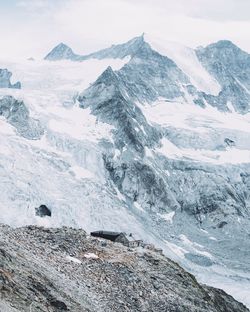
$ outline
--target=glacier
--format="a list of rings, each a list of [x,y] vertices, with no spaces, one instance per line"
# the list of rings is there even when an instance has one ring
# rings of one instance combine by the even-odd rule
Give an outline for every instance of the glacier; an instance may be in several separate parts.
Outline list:
[[[0,164],[2,197],[0,204],[0,222],[16,226],[32,224],[56,227],[65,225],[85,229],[89,232],[98,229],[131,232],[163,249],[165,254],[193,273],[200,281],[223,289],[250,307],[249,228],[250,151],[249,72],[249,55],[226,40],[204,48],[192,49],[176,44],[153,38],[146,34],[135,38],[124,44],[113,46],[86,56],[78,56],[67,46],[60,44],[44,60],[31,62],[0,60],[0,68],[6,68],[13,73],[13,79],[21,81],[22,89],[0,88]],[[50,207],[53,216],[42,218],[35,215],[35,208],[42,204]],[[233,66],[229,68],[228,59],[232,60]]]

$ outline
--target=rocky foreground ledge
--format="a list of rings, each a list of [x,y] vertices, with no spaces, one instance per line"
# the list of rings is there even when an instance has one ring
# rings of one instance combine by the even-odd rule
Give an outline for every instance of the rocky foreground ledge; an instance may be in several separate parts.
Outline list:
[[[52,229],[32,226],[15,229],[0,224],[0,312],[63,311],[74,311],[78,312],[91,311],[95,312],[118,311],[155,311],[184,312],[201,311],[234,312],[249,311],[244,305],[238,302],[221,290],[199,284],[193,276],[182,269],[179,265],[162,255],[142,248],[130,249],[118,243],[113,243],[105,240],[90,237],[82,230],[68,228]]]

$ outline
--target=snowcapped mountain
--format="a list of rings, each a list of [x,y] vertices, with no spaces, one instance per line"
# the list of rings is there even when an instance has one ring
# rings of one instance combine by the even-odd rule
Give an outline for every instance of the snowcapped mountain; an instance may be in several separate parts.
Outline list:
[[[250,191],[250,116],[249,112],[250,98],[250,56],[230,42],[221,41],[204,48],[193,49],[144,35],[121,44],[84,56],[77,55],[66,45],[60,44],[49,53],[43,61],[26,61],[22,63],[0,62],[0,68],[7,67],[22,84],[22,89],[17,90],[6,88],[0,89],[0,163],[2,196],[0,206],[1,213],[0,221],[15,226],[27,224],[66,225],[83,228],[87,230],[105,229],[132,232],[162,248],[166,254],[197,276],[200,281],[222,288],[249,306],[250,276],[249,259]],[[41,218],[34,213],[42,203],[52,210],[52,217]]]
[[[45,60],[57,61],[58,60],[72,60],[77,59],[78,56],[75,54],[74,53],[72,49],[63,43],[61,43],[55,47],[45,58]]]
[[[74,53],[72,49],[65,44],[61,43],[54,48],[44,59],[46,60],[53,61],[64,60],[68,59],[72,61],[83,61],[89,59],[106,59],[104,58],[122,59],[128,56],[132,56],[133,54],[137,52],[140,47],[144,42],[144,35],[136,37],[127,42],[123,44],[113,45],[109,48],[104,49],[87,55],[78,55]]]

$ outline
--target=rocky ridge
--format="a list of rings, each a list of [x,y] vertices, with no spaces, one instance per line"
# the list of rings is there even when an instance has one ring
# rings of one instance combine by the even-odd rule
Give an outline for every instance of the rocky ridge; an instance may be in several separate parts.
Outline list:
[[[74,312],[85,311],[138,311],[201,312],[248,312],[248,309],[221,290],[199,284],[193,276],[185,271],[176,263],[157,253],[140,248],[133,249],[101,239],[91,238],[84,231],[65,227],[52,229],[32,226],[15,229],[1,225],[0,230],[0,306],[2,312],[57,311],[70,311]]]
[[[9,88],[20,89],[21,87],[21,83],[19,82],[14,83],[16,84],[11,84],[10,80],[12,75],[12,73],[6,69],[0,69],[0,88]]]
[[[8,123],[14,126],[19,135],[29,139],[40,139],[44,132],[44,131],[39,121],[35,119],[30,117],[29,111],[23,101],[18,100],[11,96],[5,96],[0,99],[0,116],[2,116],[6,119]]]

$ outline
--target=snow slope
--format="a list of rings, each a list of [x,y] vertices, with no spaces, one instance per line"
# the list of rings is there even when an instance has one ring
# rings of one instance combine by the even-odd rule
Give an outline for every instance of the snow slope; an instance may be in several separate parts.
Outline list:
[[[177,102],[168,102],[162,99],[150,105],[143,106],[138,103],[144,114],[151,123],[167,128],[174,128],[180,131],[188,130],[192,133],[198,134],[201,138],[207,136],[213,140],[214,145],[219,147],[219,142],[215,143],[214,132],[220,133],[225,137],[234,135],[237,140],[236,146],[228,147],[223,150],[218,149],[213,149],[207,144],[210,148],[206,149],[206,146],[199,148],[190,147],[184,148],[177,146],[167,138],[163,138],[161,147],[159,151],[169,158],[178,159],[184,158],[202,162],[207,162],[215,164],[233,164],[250,163],[250,145],[246,138],[250,136],[250,114],[241,115],[235,112],[220,112],[215,108],[208,106],[204,108],[187,103]]]
[[[249,270],[242,271],[238,263],[224,263],[216,246],[222,243],[222,251],[225,237],[230,237],[226,229],[222,234],[211,226],[203,233],[192,218],[183,220],[183,215],[180,210],[172,211],[170,206],[161,212],[147,211],[142,204],[147,204],[145,194],[145,202],[131,201],[117,187],[109,177],[103,161],[103,152],[108,150],[119,163],[120,154],[132,155],[126,146],[120,150],[114,145],[113,135],[114,127],[109,124],[102,122],[87,109],[80,109],[77,100],[77,95],[94,82],[101,73],[109,66],[118,71],[130,58],[120,59],[87,60],[80,63],[67,61],[52,62],[40,61],[7,62],[2,59],[0,66],[12,71],[14,80],[21,80],[22,90],[0,89],[0,96],[11,95],[24,101],[32,117],[40,120],[45,133],[40,140],[28,140],[18,135],[13,127],[7,123],[4,117],[0,116],[0,185],[2,192],[0,204],[0,222],[6,223],[16,226],[33,223],[38,225],[83,227],[86,231],[105,229],[130,232],[162,248],[166,254],[196,274],[200,281],[221,287],[250,306],[250,301],[246,294],[250,291]],[[164,172],[168,180],[178,174],[173,168],[163,169],[153,163],[154,159],[163,155],[166,160],[186,160],[197,163],[206,171],[206,164],[221,166],[227,165],[230,172],[232,165],[250,164],[250,114],[241,115],[233,111],[228,102],[231,113],[223,113],[208,105],[204,108],[182,99],[170,101],[159,99],[154,103],[144,105],[137,103],[149,123],[162,131],[163,137],[158,146],[151,149],[147,147],[144,159],[144,165],[154,164],[156,172]],[[145,39],[159,52],[173,59],[199,90],[216,95],[220,90],[220,86],[199,63],[193,50],[163,42],[159,44],[146,35]],[[52,218],[42,218],[35,215],[35,208],[44,203],[52,209]],[[243,216],[236,225],[240,229],[249,225]],[[224,138],[229,138],[235,142],[235,146],[225,146]],[[241,285],[246,291],[239,292]]]
[[[148,42],[152,48],[161,54],[168,57],[174,61],[177,65],[189,78],[191,82],[197,89],[205,92],[208,94],[217,95],[221,90],[219,83],[211,76],[201,64],[198,59],[194,50],[190,48],[175,42],[165,40],[164,38],[153,37],[145,33],[144,37],[146,42]]]

